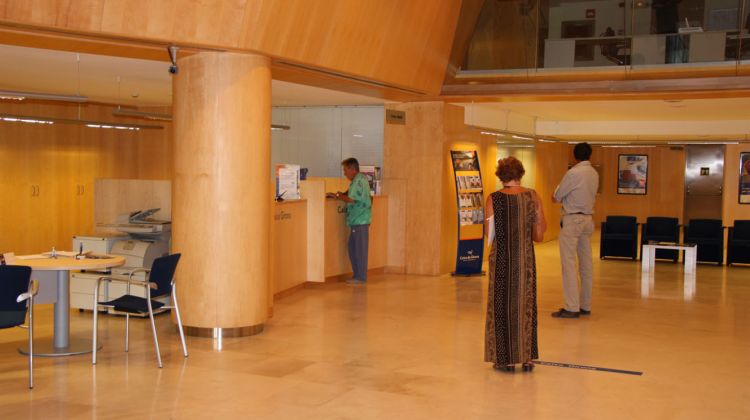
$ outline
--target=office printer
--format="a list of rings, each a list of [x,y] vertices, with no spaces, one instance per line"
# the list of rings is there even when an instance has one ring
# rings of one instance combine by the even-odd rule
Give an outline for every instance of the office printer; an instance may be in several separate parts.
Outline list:
[[[155,220],[150,217],[161,209],[159,208],[153,208],[151,209],[141,210],[118,215],[115,224],[105,224],[101,226],[114,228],[119,231],[128,234],[135,239],[143,239],[164,240],[169,241],[171,234],[171,221]]]
[[[161,241],[151,241],[130,239],[116,241],[113,245],[111,250],[111,254],[121,256],[125,258],[125,265],[118,267],[111,268],[111,273],[115,275],[128,273],[136,268],[151,268],[154,259],[169,254],[168,243]]]

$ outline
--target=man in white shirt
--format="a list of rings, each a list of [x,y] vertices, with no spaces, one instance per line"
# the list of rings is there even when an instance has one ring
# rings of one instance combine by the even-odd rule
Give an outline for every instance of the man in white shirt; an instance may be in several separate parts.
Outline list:
[[[598,174],[589,161],[592,151],[591,145],[579,142],[574,149],[575,165],[566,173],[553,195],[553,202],[562,203],[562,228],[559,236],[559,240],[565,307],[551,314],[557,318],[577,318],[581,315],[590,315],[593,274],[593,266],[590,241],[594,228],[592,216],[599,182]],[[580,273],[580,290],[578,279]]]

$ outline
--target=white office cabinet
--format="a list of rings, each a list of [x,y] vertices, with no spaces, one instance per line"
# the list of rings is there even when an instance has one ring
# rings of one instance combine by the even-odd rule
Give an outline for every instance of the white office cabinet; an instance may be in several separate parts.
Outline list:
[[[93,297],[97,279],[102,276],[107,275],[102,273],[72,272],[70,275],[70,307],[87,310],[93,310]],[[103,301],[107,299],[106,283],[103,283],[99,291],[99,301]]]
[[[117,236],[73,236],[72,250],[76,252],[80,250],[82,245],[83,252],[91,252],[95,254],[109,254],[114,243],[119,240],[127,239],[127,235],[121,235]]]

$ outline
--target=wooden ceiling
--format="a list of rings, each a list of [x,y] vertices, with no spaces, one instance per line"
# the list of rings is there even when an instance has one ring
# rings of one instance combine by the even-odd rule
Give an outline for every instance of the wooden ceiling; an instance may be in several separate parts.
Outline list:
[[[485,0],[264,0],[242,1],[212,0],[96,0],[78,1],[62,0],[0,1],[0,43],[41,48],[167,61],[166,45],[180,45],[180,56],[207,50],[234,51],[257,53],[271,57],[274,79],[397,101],[441,101],[588,100],[594,98],[685,98],[750,96],[746,78],[750,75],[750,65],[730,63],[723,67],[627,69],[620,68],[570,72],[536,71],[467,73],[458,71],[472,41]],[[649,80],[663,80],[649,86]]]
[[[73,36],[88,47],[116,48],[117,54],[134,55],[141,49],[143,54],[158,55],[154,52],[171,43],[197,50],[204,49],[252,52],[268,56],[286,68],[296,68],[312,75],[312,79],[337,80],[346,86],[346,78],[366,92],[370,85],[376,93],[401,92],[402,96],[414,97],[424,94],[440,94],[462,0],[283,0],[228,1],[224,0],[90,0],[86,1],[47,0],[43,1],[0,1],[0,26],[6,31],[42,34],[48,45],[67,37]],[[6,33],[6,39],[13,37]]]

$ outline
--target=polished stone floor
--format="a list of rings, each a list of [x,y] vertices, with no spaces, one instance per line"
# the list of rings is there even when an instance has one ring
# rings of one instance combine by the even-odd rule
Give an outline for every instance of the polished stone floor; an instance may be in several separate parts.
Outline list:
[[[0,330],[0,419],[40,418],[125,419],[139,418],[216,419],[243,418],[276,419],[489,419],[505,418],[542,419],[712,419],[750,418],[750,268],[699,265],[695,284],[684,284],[681,265],[659,262],[653,277],[642,282],[639,262],[596,260],[593,316],[580,319],[552,319],[548,314],[561,306],[560,272],[556,241],[538,246],[540,355],[542,360],[644,372],[642,376],[541,365],[532,373],[499,373],[482,361],[487,279],[390,275],[373,277],[367,286],[332,285],[302,290],[275,302],[275,315],[260,336],[216,342],[209,339],[189,338],[190,358],[182,359],[177,335],[165,315],[158,318],[165,369],[156,368],[147,321],[135,320],[131,327],[131,352],[122,352],[123,318],[104,316],[101,328],[104,344],[97,367],[92,367],[89,356],[36,359],[35,390],[26,389],[26,359],[15,352],[25,333],[21,330]],[[91,314],[73,311],[71,330],[83,338],[89,336]],[[51,307],[41,304],[37,312],[39,339],[51,335]]]

